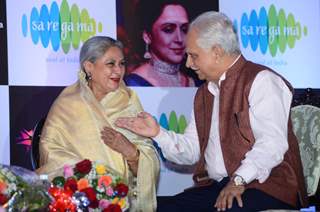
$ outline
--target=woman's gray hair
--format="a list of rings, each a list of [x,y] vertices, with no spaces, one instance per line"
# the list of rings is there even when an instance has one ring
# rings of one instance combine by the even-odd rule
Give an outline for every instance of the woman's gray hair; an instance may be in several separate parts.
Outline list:
[[[84,65],[85,61],[89,61],[93,63],[98,59],[103,56],[108,49],[112,47],[117,47],[123,50],[123,45],[121,42],[110,37],[104,36],[95,36],[90,38],[84,43],[82,47],[81,46],[79,61],[80,59],[80,66],[83,71],[85,71]]]
[[[233,26],[232,22],[227,16],[222,13],[213,11],[209,11],[202,14],[192,21],[188,29],[195,29],[197,33],[198,37],[197,42],[198,46],[204,49],[209,49],[215,46],[220,46],[226,53],[230,55],[235,54],[240,54],[240,49],[237,34]]]

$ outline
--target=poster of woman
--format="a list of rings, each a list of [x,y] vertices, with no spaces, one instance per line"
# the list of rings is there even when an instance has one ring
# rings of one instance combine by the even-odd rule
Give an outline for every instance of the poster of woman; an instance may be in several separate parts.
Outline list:
[[[183,1],[179,0],[158,0],[154,1],[142,0],[133,1],[118,1],[117,4],[118,15],[117,20],[117,38],[123,41],[127,49],[126,54],[128,62],[128,67],[125,79],[127,86],[134,86],[171,87],[190,87],[199,86],[202,82],[195,76],[193,72],[185,67],[185,39],[189,23],[196,15],[207,10],[218,10],[218,1],[213,1],[205,0],[200,3],[188,0]]]

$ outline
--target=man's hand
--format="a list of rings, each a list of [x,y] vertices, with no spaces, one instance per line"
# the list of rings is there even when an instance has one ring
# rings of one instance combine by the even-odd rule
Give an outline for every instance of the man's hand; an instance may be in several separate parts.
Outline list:
[[[227,207],[229,210],[232,206],[234,198],[237,200],[239,207],[243,207],[243,203],[241,197],[245,190],[245,186],[243,185],[236,186],[232,180],[230,180],[230,182],[223,188],[218,197],[214,206],[215,207],[216,207],[218,211],[225,211]]]
[[[139,135],[147,137],[153,137],[159,134],[160,128],[156,121],[150,114],[145,112],[140,112],[137,117],[122,117],[117,119],[115,123],[116,126],[127,129]]]

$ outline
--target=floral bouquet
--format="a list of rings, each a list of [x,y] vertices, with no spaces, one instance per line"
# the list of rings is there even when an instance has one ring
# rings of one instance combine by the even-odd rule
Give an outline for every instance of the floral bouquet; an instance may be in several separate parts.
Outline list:
[[[87,209],[108,212],[118,212],[125,211],[129,208],[128,193],[128,187],[126,183],[115,170],[113,170],[105,165],[85,159],[73,166],[65,165],[63,169],[63,176],[57,176],[52,181],[52,185],[48,192],[55,199],[49,206],[50,211],[87,211]]]
[[[7,166],[0,165],[0,205],[2,206],[7,203],[11,196],[17,191],[18,187],[23,187],[23,185],[21,181],[11,172]]]
[[[47,191],[48,188],[44,185],[37,174],[29,170],[20,167],[14,166],[0,165],[0,206],[9,210],[7,211],[40,211],[44,209],[48,206],[51,201],[51,199]]]

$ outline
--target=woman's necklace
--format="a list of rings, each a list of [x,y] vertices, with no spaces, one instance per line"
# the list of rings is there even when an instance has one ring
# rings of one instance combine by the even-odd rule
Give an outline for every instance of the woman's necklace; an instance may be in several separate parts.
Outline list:
[[[152,67],[152,73],[153,77],[157,80],[159,86],[178,87],[182,86],[181,81],[180,64],[169,64],[160,60],[152,59],[149,61]]]

